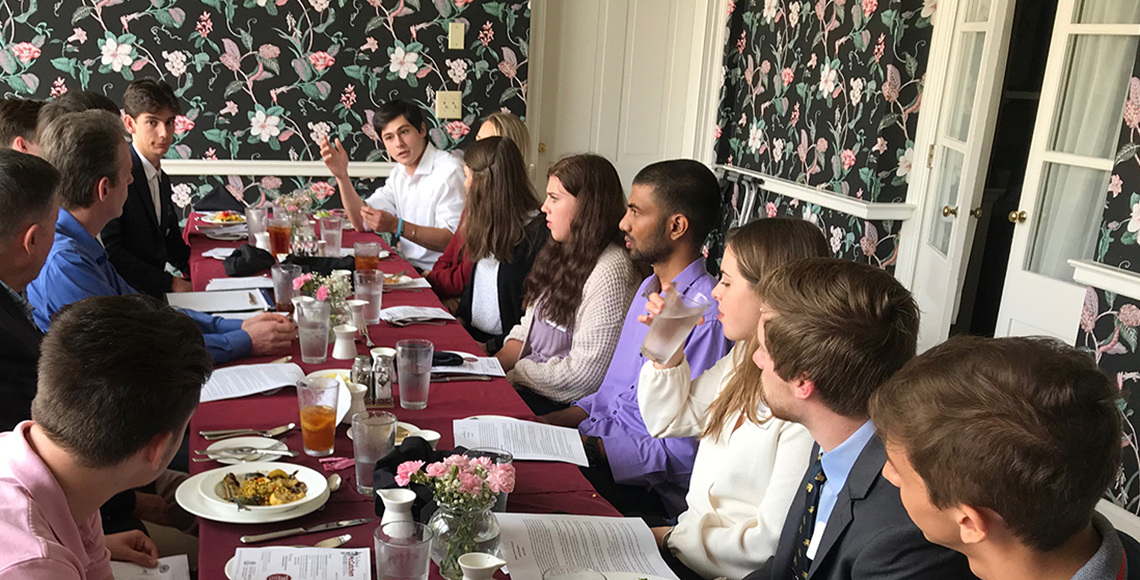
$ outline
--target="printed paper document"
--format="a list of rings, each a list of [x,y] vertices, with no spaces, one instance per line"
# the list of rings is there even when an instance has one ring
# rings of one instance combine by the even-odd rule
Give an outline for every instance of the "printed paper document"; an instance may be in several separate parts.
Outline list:
[[[453,421],[453,429],[455,445],[469,448],[484,447],[492,447],[507,450],[513,455],[515,460],[540,460],[565,462],[587,467],[588,462],[579,432],[575,429],[521,420],[469,419],[458,419]]]

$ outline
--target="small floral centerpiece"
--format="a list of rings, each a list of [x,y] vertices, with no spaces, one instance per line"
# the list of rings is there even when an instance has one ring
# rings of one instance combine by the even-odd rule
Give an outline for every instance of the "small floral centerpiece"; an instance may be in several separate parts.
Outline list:
[[[325,301],[329,302],[331,314],[330,319],[332,327],[351,320],[349,310],[346,302],[348,297],[352,292],[351,286],[348,276],[334,275],[324,276],[307,273],[293,279],[293,287],[295,291],[300,291],[302,295],[312,297],[320,301]]]
[[[452,580],[458,580],[463,575],[458,563],[459,557],[469,552],[497,553],[499,544],[499,526],[491,509],[500,493],[511,493],[515,484],[515,470],[511,464],[496,464],[488,457],[469,458],[462,455],[452,455],[441,461],[425,465],[424,461],[410,461],[397,466],[396,484],[404,486],[414,483],[425,485],[431,489],[438,508],[427,524],[436,533],[432,548],[432,560],[438,565],[441,575]]]
[[[291,214],[295,215],[307,213],[315,203],[315,197],[313,193],[310,189],[298,189],[292,193],[279,196],[275,201],[276,204]]]

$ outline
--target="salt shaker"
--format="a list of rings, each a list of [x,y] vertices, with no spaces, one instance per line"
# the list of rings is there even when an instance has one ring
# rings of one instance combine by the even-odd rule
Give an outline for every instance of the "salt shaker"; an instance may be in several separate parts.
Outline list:
[[[365,398],[370,398],[373,387],[372,374],[372,367],[370,357],[365,355],[355,356],[350,375],[350,380],[354,383],[366,386],[368,390]]]

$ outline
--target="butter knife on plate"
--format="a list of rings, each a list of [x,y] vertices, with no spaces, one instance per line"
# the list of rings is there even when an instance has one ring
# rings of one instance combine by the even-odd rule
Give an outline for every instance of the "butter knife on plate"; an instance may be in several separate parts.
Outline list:
[[[343,520],[312,526],[307,528],[300,527],[262,534],[241,536],[240,541],[244,544],[249,544],[305,534],[350,527],[356,526],[375,521],[375,518],[360,518],[358,519]]]

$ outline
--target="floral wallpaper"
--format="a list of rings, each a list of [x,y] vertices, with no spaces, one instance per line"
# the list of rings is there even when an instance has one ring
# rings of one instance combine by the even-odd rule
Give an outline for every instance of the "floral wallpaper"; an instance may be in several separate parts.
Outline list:
[[[1140,245],[1136,242],[1140,231],[1140,58],[1138,58],[1135,72],[1129,83],[1129,91],[1123,113],[1123,125],[1116,157],[1116,163],[1109,181],[1106,202],[1096,254],[1096,261],[1140,273]]]
[[[119,0],[81,0],[53,5],[35,0],[7,0],[0,4],[0,86],[9,95],[44,99],[75,89],[98,90],[118,101],[127,83],[137,77],[157,77],[173,85],[183,105],[169,159],[239,159],[320,160],[318,142],[325,136],[341,138],[354,161],[384,160],[386,156],[371,121],[378,105],[394,97],[417,101],[426,111],[431,140],[442,149],[451,150],[474,137],[473,126],[487,114],[504,109],[524,117],[526,109],[530,14],[528,0],[151,0],[147,2]],[[463,91],[462,119],[440,120],[433,115],[437,90]],[[465,24],[464,49],[448,49],[449,25],[454,22]],[[202,188],[191,184],[191,202]]]

